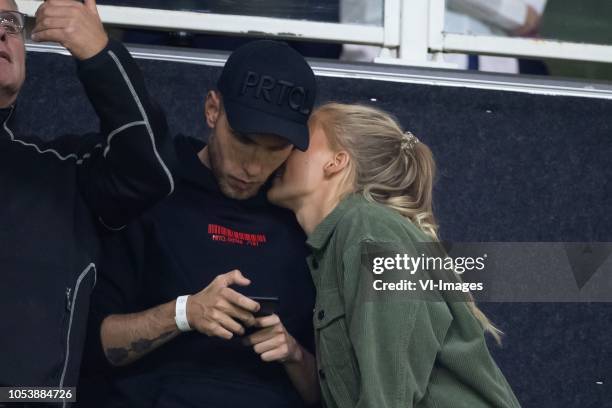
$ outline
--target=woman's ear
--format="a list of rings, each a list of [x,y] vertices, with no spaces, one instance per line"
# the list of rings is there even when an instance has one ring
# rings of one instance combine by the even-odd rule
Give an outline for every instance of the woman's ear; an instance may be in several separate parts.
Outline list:
[[[331,158],[326,164],[324,168],[324,173],[327,178],[331,177],[341,172],[348,167],[350,161],[350,157],[346,151],[342,150],[341,151],[334,153]]]
[[[221,100],[220,96],[217,91],[211,90],[207,94],[204,107],[204,114],[207,125],[214,130],[221,111]]]

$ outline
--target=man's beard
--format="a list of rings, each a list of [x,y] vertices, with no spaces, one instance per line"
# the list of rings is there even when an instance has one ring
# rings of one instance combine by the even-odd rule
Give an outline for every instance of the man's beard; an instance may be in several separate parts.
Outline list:
[[[244,200],[255,196],[258,192],[261,186],[245,191],[239,191],[233,188],[227,181],[228,176],[223,173],[220,157],[220,153],[217,151],[214,140],[214,135],[211,135],[208,145],[208,151],[211,170],[221,191],[226,197],[238,200]]]

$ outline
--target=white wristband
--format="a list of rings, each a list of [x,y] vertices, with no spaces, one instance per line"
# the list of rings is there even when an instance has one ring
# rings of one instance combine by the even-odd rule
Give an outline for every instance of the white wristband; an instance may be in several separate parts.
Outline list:
[[[187,317],[187,300],[189,295],[184,296],[179,296],[176,301],[175,314],[175,321],[179,331],[184,332],[191,331],[192,329],[189,324]]]

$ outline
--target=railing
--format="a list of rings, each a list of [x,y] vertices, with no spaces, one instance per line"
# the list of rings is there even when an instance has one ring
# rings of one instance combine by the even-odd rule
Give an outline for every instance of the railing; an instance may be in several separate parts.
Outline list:
[[[576,43],[550,40],[444,33],[445,0],[384,0],[380,1],[384,11],[381,25],[346,23],[336,23],[265,17],[223,14],[104,5],[98,5],[101,18],[106,24],[128,28],[141,28],[174,31],[184,31],[242,36],[264,36],[292,40],[302,40],[349,44],[373,45],[381,47],[380,55],[375,62],[419,66],[452,67],[443,61],[442,54],[450,52],[456,53],[556,59],[612,63],[612,46]],[[42,1],[22,0],[17,2],[22,12],[32,16]]]

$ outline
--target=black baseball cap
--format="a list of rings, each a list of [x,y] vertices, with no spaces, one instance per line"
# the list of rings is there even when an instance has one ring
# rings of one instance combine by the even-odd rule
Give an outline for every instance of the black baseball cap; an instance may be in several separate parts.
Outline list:
[[[238,132],[248,134],[274,134],[286,139],[303,152],[308,148],[309,138],[307,122],[313,108],[316,95],[316,81],[313,71],[301,55],[284,42],[269,40],[256,40],[248,43],[235,50],[229,57],[217,82],[217,87],[223,97],[224,106],[230,126]]]

